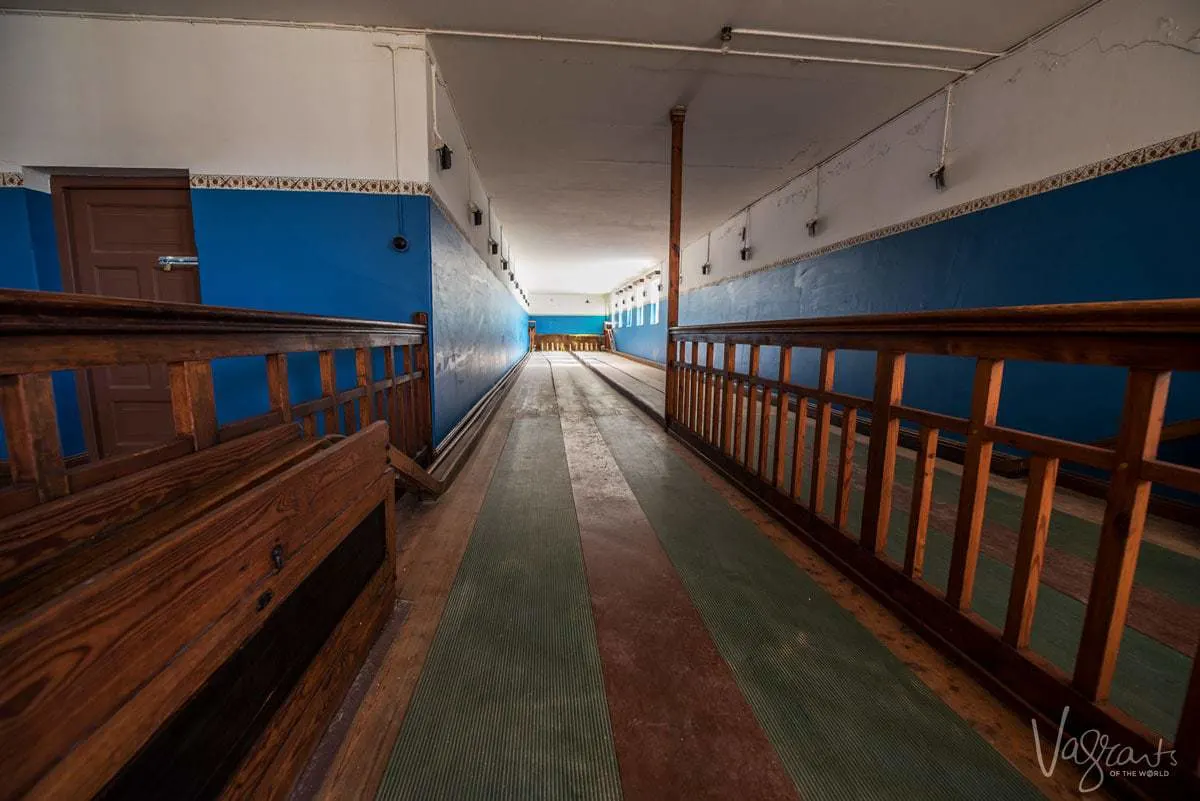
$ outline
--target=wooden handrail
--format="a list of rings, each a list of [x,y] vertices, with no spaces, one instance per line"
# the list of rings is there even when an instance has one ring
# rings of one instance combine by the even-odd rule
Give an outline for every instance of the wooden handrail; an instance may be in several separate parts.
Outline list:
[[[1200,369],[1200,300],[1187,299],[1010,307],[835,317],[672,327],[669,332],[671,339],[714,343],[727,342],[868,350],[896,350],[901,352],[1035,360],[1067,363],[1134,366],[1150,369]]]
[[[427,314],[418,313],[407,323],[55,293],[0,290],[0,418],[8,443],[12,486],[0,489],[0,518],[107,480],[280,423],[294,422],[311,438],[323,427],[325,434],[351,434],[376,420],[388,420],[393,447],[426,465],[432,456],[432,424],[428,369]],[[126,364],[167,365],[176,439],[136,454],[124,455],[67,468],[60,449],[50,372]],[[218,427],[211,361],[215,358],[262,355],[270,409],[266,414]],[[318,352],[322,396],[293,405],[290,396],[287,353]],[[355,381],[352,389],[338,391],[334,352],[347,349],[355,353]],[[383,350],[384,376],[374,375],[373,349]]]
[[[964,657],[991,681],[1056,725],[1069,704],[1075,734],[1098,727],[1114,742],[1155,751],[1158,734],[1111,707],[1108,699],[1128,612],[1151,482],[1189,492],[1200,491],[1200,469],[1157,459],[1171,371],[1200,369],[1200,299],[974,309],[670,327],[668,386],[675,387],[676,402],[666,410],[668,429],[715,464],[940,645]],[[1110,471],[1107,500],[1073,675],[1067,675],[1029,649],[1059,461]],[[1105,443],[1079,443],[997,425],[996,414],[1006,361],[1013,359],[1128,367],[1125,401],[1119,436]],[[1032,466],[1003,632],[971,612],[993,448],[998,443],[1027,451]],[[939,429],[967,438],[945,595],[921,579]],[[968,419],[902,405],[905,359],[909,352],[975,358],[973,401]],[[901,420],[920,425],[904,565],[886,555]],[[1200,787],[1200,673],[1194,671],[1174,744],[1186,769],[1178,782],[1145,785],[1156,795],[1166,786],[1186,797]],[[838,350],[876,351],[876,370],[872,398],[833,390]],[[860,410],[871,419],[860,526],[855,532],[847,519],[855,456],[853,445]],[[792,383],[793,348],[820,349],[819,380],[813,387]],[[787,416],[808,422],[808,403],[815,403],[814,438],[808,454],[801,425],[787,437]],[[778,378],[758,375],[763,347],[780,351]],[[841,406],[841,447],[830,448],[833,404]],[[745,374],[734,369],[740,359],[749,359]],[[825,493],[836,495],[830,509]]]

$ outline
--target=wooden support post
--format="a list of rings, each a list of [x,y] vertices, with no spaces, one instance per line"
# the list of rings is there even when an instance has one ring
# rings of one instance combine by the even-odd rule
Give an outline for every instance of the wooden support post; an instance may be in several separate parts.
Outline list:
[[[918,435],[918,446],[915,459],[913,486],[904,567],[904,573],[911,578],[918,578],[922,575],[935,469],[938,438],[938,430],[922,426]]]
[[[826,475],[825,471],[828,449],[831,420],[831,403],[827,400],[818,398],[812,461],[812,469],[809,504],[810,511],[814,514],[821,514],[824,509],[824,498],[826,483]],[[835,351],[831,349],[822,349],[820,359],[818,389],[824,392],[832,391],[833,386],[835,362]]]
[[[1156,456],[1162,429],[1170,373],[1134,369],[1129,371],[1123,412],[1115,449],[1116,467],[1111,478],[1074,675],[1074,686],[1091,700],[1104,701],[1108,696],[1126,617],[1149,499],[1150,483],[1141,477],[1143,462]]]
[[[976,366],[967,447],[965,454],[946,599],[953,606],[961,611],[970,609],[981,538],[989,482],[992,442],[987,438],[985,429],[995,423],[999,400],[1003,371],[1003,360],[979,359]]]
[[[206,361],[172,362],[169,366],[169,380],[172,409],[176,433],[191,439],[195,448],[199,450],[217,444],[218,432],[211,364]]]
[[[355,350],[356,364],[356,373],[357,385],[363,389],[365,393],[359,402],[359,430],[363,429],[372,423],[373,391],[372,360],[370,348],[360,347]]]
[[[1009,603],[1003,637],[1004,641],[1015,648],[1026,649],[1029,644],[1052,509],[1053,498],[1059,463],[1057,458],[1035,455],[1031,458],[1029,475],[1016,554],[1014,561]]]
[[[780,352],[778,378],[780,385],[777,401],[776,414],[775,455],[772,483],[783,490],[783,485],[786,462],[788,440],[787,435],[788,403],[788,395],[783,389],[783,385],[790,381],[792,362],[792,347],[784,345],[780,347]]]
[[[687,422],[687,427],[696,433],[700,430],[698,411],[698,403],[700,387],[698,367],[699,363],[699,342],[694,340],[691,344],[691,356],[690,360],[691,368],[689,379]]]
[[[750,378],[746,383],[745,446],[743,464],[751,473],[756,472],[754,467],[755,419],[755,411],[758,405],[755,398],[756,384],[754,379],[758,377],[760,366],[760,346],[752,343],[750,350],[748,374]]]
[[[760,409],[758,444],[758,457],[757,474],[765,480],[769,480],[770,471],[769,458],[771,405],[771,390],[764,384],[762,388],[762,393]]]
[[[845,529],[848,517],[853,471],[853,459],[856,442],[857,409],[844,406],[842,414],[842,424],[835,509],[834,522],[839,529]]]
[[[68,482],[61,450],[51,375],[47,373],[0,376],[0,414],[7,443],[12,483],[17,484],[29,482],[35,484],[39,503],[68,494]]]
[[[266,355],[267,376],[269,401],[271,409],[280,413],[282,421],[289,423],[292,419],[292,412],[288,374],[287,356],[284,352]]]
[[[338,417],[336,402],[336,371],[333,351],[323,350],[319,352],[319,367],[322,392],[323,396],[329,400],[329,405],[324,414],[324,434],[327,436],[339,433],[337,421]]]
[[[881,554],[886,546],[890,520],[896,456],[900,420],[893,414],[892,407],[901,403],[905,368],[905,354],[892,351],[880,351],[876,358],[875,390],[872,408],[871,431],[863,506],[860,540],[863,547],[875,554]]]
[[[722,399],[720,407],[720,448],[724,452],[732,456],[734,418],[733,405],[736,401],[735,386],[731,376],[735,369],[737,344],[727,341],[723,345],[723,354]]]
[[[670,330],[679,325],[680,247],[682,196],[683,136],[686,107],[676,106],[670,110],[671,135],[670,191],[667,300],[667,314],[666,325],[668,332],[667,363],[667,378],[664,420],[668,429],[676,410],[676,396],[678,389],[673,379],[676,373],[676,355],[671,346]]]
[[[404,386],[405,400],[401,428],[402,448],[409,456],[416,452],[416,421],[417,389],[415,375],[415,361],[412,345],[405,345],[402,349],[402,362],[403,372],[408,378]]]

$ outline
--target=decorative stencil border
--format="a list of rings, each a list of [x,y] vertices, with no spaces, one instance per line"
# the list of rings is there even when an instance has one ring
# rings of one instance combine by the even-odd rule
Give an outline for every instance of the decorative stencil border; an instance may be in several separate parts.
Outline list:
[[[226,189],[337,192],[395,195],[431,195],[431,183],[405,180],[358,178],[338,178],[204,174],[194,173],[190,175],[190,187],[201,189]]]
[[[783,267],[858,245],[1061,188],[1200,149],[1200,130],[1138,149],[1013,188],[852,237],[755,268],[732,276],[728,276],[683,290],[686,294]]]
[[[24,184],[23,174],[19,172],[0,172],[0,187],[22,187]]]

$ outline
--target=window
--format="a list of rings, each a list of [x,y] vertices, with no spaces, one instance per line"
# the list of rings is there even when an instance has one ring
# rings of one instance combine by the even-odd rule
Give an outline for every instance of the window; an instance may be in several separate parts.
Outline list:
[[[651,304],[650,317],[650,325],[659,325],[661,300],[660,283],[656,280],[652,278],[650,283],[649,292],[649,300]]]

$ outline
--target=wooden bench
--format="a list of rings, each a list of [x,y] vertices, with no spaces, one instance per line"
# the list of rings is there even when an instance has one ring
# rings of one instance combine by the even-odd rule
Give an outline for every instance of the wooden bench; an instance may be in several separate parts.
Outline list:
[[[13,482],[0,495],[0,694],[0,798],[284,798],[289,794],[395,605],[395,479],[388,453],[426,459],[428,414],[423,327],[279,315],[189,306],[0,293],[0,403]],[[49,369],[160,360],[200,378],[172,396],[179,438],[145,452],[66,467],[59,451],[52,393],[45,392]],[[218,428],[208,359],[227,354],[263,354],[273,403],[272,414]],[[355,388],[342,393],[322,374],[326,394],[294,415],[287,390],[285,351],[320,350],[323,373],[337,347],[354,347],[360,369]],[[371,374],[371,348],[385,347],[389,374],[378,380]],[[80,304],[103,323],[55,324],[57,314],[85,320]],[[241,321],[236,338],[218,330],[226,313]],[[391,348],[405,347],[405,375],[395,374]],[[131,335],[155,344],[134,354],[125,348]],[[178,368],[179,349],[188,349],[187,368]],[[197,353],[206,326],[213,341]],[[323,415],[321,427],[306,417]]]

